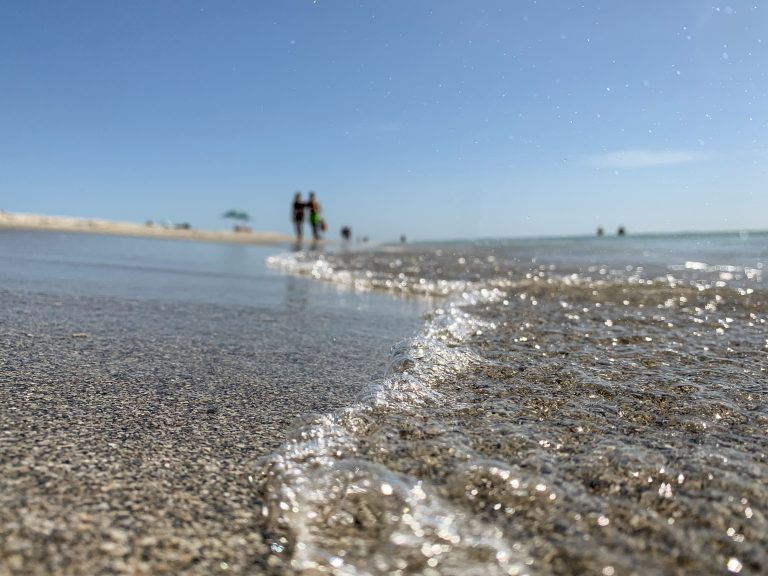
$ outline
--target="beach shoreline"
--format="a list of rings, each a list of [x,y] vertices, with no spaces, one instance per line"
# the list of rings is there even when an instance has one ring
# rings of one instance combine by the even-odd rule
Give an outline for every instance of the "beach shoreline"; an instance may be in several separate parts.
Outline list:
[[[289,243],[293,240],[291,236],[275,232],[263,231],[242,232],[193,229],[176,229],[166,228],[158,224],[150,225],[132,222],[114,221],[103,219],[84,218],[0,211],[0,230],[23,230],[83,233],[163,239],[183,240],[205,242],[264,245]]]

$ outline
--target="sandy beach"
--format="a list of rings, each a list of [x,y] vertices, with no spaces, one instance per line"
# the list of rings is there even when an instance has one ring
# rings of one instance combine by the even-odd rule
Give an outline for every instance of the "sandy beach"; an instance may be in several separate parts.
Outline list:
[[[166,228],[156,223],[152,225],[130,222],[35,214],[0,211],[0,230],[5,229],[32,230],[86,233],[167,239],[249,244],[279,244],[293,241],[291,236],[274,232],[253,231],[249,232],[219,231],[193,229],[178,229]]]
[[[52,243],[44,234],[0,233],[0,518],[0,574],[390,574],[653,574],[766,573],[768,542],[765,385],[766,234],[524,240],[407,247],[376,252],[289,252],[273,255],[274,248],[65,234]],[[298,273],[326,270],[325,283],[279,274],[263,262]],[[453,291],[449,299],[391,298],[376,288],[412,296]]]

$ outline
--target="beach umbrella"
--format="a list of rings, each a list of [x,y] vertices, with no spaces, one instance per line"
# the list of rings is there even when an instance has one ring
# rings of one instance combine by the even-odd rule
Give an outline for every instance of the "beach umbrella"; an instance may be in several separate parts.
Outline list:
[[[250,217],[248,213],[241,210],[231,209],[222,215],[223,218],[228,218],[241,221],[246,222],[250,221]]]

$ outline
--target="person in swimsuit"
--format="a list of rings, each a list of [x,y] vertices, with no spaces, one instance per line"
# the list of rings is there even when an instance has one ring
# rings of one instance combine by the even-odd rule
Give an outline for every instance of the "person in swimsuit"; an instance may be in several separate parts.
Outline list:
[[[311,228],[312,226],[313,239],[317,241],[321,238],[320,234],[322,227],[321,208],[319,203],[316,198],[314,191],[310,191],[309,196],[309,200],[306,205],[309,210],[309,217]]]
[[[305,207],[308,205],[303,202],[300,191],[296,191],[292,207],[292,218],[295,230],[297,241],[301,242],[303,235],[303,224],[305,216]]]

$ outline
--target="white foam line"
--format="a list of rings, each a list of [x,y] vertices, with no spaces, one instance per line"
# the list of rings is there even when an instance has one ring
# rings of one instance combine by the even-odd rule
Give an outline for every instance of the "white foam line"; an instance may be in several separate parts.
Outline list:
[[[380,277],[369,271],[358,271],[338,270],[320,254],[315,257],[308,253],[286,253],[268,257],[267,266],[296,275],[307,276],[320,280],[331,282],[337,285],[359,291],[370,291],[376,289],[399,293],[406,292],[421,295],[430,295],[449,296],[463,290],[472,290],[475,284],[465,281],[449,281],[443,280],[429,281],[422,279],[417,282],[408,282],[403,279],[395,279],[387,277]]]

